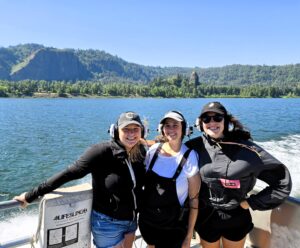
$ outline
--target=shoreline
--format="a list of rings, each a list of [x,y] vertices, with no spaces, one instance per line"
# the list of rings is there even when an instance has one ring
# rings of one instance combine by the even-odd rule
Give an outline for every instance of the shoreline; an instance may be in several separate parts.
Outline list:
[[[168,99],[175,98],[180,99],[191,98],[189,99],[198,98],[206,99],[213,98],[238,98],[243,99],[241,98],[248,99],[252,98],[259,99],[281,99],[292,98],[290,99],[296,98],[294,99],[300,98],[300,97],[294,96],[271,97],[254,97],[256,96],[248,97],[241,97],[237,95],[213,95],[205,97],[169,97],[171,98],[165,97],[153,96],[149,97],[135,96],[114,96],[106,95],[108,96],[102,95],[87,95],[89,94],[81,95],[74,95],[66,93],[62,96],[61,96],[57,93],[43,93],[37,92],[30,96],[23,95],[21,96],[14,95],[4,96],[0,96],[0,98],[10,98],[27,99],[32,99],[36,98],[37,99],[43,98],[48,99],[55,99],[59,98],[64,99],[98,99],[127,98],[149,98]]]

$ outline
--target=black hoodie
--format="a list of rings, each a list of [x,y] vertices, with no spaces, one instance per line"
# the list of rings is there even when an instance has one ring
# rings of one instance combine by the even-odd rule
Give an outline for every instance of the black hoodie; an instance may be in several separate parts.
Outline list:
[[[202,183],[200,195],[199,197],[202,201],[216,209],[230,210],[239,206],[240,202],[246,199],[250,206],[254,210],[266,210],[274,208],[281,204],[290,193],[292,185],[290,174],[287,167],[259,146],[249,140],[230,140],[216,141],[205,135],[201,136],[185,142],[187,146],[195,150],[199,153],[199,164]],[[256,179],[260,179],[269,185],[256,194],[248,195],[256,183]]]
[[[81,178],[90,173],[92,174],[93,197],[93,209],[116,219],[125,220],[132,220],[136,217],[137,205],[139,205],[140,193],[142,188],[145,171],[144,160],[142,159],[138,162],[131,163],[134,173],[136,181],[136,185],[135,187],[127,164],[128,156],[123,146],[122,146],[117,142],[111,141],[94,145],[87,150],[82,156],[65,170],[53,176],[41,184],[25,194],[27,202],[31,202],[38,197],[50,192],[63,184],[72,180]]]

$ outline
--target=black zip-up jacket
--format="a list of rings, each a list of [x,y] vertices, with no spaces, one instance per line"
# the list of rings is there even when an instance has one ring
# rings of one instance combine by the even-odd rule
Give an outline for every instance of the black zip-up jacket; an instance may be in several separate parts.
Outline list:
[[[134,184],[126,160],[129,161],[128,156],[123,146],[114,141],[110,141],[94,145],[87,150],[82,156],[65,170],[53,176],[30,191],[26,193],[25,197],[27,202],[31,202],[38,197],[50,192],[59,187],[63,184],[72,180],[81,178],[90,173],[92,174],[93,197],[93,209],[116,219],[123,220],[132,220],[136,217],[137,207],[144,179],[145,169],[144,160],[137,162],[131,163],[136,181],[136,186],[134,189]],[[142,154],[145,155],[144,149]]]
[[[191,148],[196,150],[200,156],[199,162],[202,184],[199,198],[205,203],[217,209],[223,209],[228,210],[236,208],[245,198],[253,210],[267,210],[279,206],[290,193],[292,185],[290,174],[286,166],[272,156],[259,146],[249,140],[241,140],[225,143],[215,141],[205,136],[195,138],[187,142],[186,145]],[[257,178],[269,184],[263,190],[248,197],[248,193],[252,190],[256,182]]]

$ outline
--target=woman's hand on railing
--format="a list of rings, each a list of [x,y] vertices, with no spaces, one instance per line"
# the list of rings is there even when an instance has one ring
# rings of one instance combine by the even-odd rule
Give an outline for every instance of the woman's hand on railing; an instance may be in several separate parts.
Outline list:
[[[26,200],[25,196],[26,192],[22,193],[21,195],[17,196],[16,196],[12,199],[16,200],[21,203],[21,207],[24,208],[26,208],[28,206],[28,202]]]

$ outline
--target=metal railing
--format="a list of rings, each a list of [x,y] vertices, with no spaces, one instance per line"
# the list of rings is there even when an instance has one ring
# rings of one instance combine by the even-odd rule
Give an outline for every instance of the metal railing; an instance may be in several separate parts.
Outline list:
[[[13,208],[20,207],[21,205],[21,203],[16,200],[8,200],[10,201],[6,201],[0,202],[0,211],[3,210],[5,210]]]
[[[32,239],[32,237],[28,236],[24,236],[26,237],[21,237],[15,240],[5,242],[1,243],[0,244],[0,248],[10,248],[17,247],[23,245],[30,244]]]

